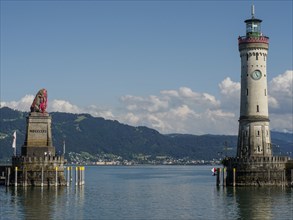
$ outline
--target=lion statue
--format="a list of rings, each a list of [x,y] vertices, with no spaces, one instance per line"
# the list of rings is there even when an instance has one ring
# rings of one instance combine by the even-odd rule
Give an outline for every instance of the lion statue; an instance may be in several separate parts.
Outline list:
[[[42,112],[42,113],[46,112],[47,104],[47,91],[46,89],[43,89],[39,90],[35,97],[33,102],[30,108],[31,112]]]

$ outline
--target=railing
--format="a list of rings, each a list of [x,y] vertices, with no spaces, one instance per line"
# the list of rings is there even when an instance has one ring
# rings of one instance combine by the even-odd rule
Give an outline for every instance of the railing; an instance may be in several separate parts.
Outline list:
[[[36,157],[20,156],[13,156],[12,159],[12,161],[17,162],[42,162],[40,161],[49,162],[60,162],[64,161],[64,156],[50,156]]]
[[[287,163],[290,158],[291,157],[285,156],[273,156],[269,157],[259,157],[241,158],[226,158],[226,161],[223,162],[229,163],[246,164],[264,163]]]
[[[246,43],[264,43],[268,44],[269,42],[269,37],[263,36],[255,37],[239,36],[238,41],[239,44]]]

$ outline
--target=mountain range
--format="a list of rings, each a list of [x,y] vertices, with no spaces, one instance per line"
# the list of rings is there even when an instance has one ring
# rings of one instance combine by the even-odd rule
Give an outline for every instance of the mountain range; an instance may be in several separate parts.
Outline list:
[[[53,144],[56,148],[56,152],[62,153],[64,140],[66,144],[66,152],[86,152],[93,155],[100,154],[112,154],[120,156],[127,159],[132,159],[135,155],[168,156],[179,159],[184,158],[207,160],[218,159],[224,156],[236,156],[237,135],[213,135],[209,134],[203,135],[179,134],[162,134],[155,130],[147,127],[141,126],[136,127],[124,124],[114,120],[109,120],[99,117],[94,117],[88,114],[79,114],[52,112],[52,126]],[[25,137],[26,127],[26,118],[29,113],[15,110],[3,106],[0,110],[0,160],[8,158],[12,155],[12,133],[17,130],[17,152],[19,153]],[[293,133],[272,132],[271,132],[274,154],[285,154],[288,152],[293,152]]]

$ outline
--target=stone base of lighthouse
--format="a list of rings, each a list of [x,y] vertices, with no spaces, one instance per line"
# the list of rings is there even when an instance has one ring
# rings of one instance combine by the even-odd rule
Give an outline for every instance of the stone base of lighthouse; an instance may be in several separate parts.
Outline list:
[[[273,156],[271,157],[262,157],[240,158],[229,158],[223,161],[226,172],[226,185],[235,186],[289,186],[293,187],[293,161],[289,157],[281,156]]]

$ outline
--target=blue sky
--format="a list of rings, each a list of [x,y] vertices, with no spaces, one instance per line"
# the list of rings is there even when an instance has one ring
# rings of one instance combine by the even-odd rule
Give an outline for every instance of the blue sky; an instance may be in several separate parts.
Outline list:
[[[154,128],[163,133],[170,133],[174,132],[199,134],[204,133],[237,133],[237,120],[239,116],[239,101],[240,61],[237,42],[238,35],[245,35],[245,25],[244,20],[250,18],[251,1],[1,1],[1,105],[28,111],[31,100],[40,88],[47,88],[49,96],[49,111],[63,111],[77,113],[88,112],[95,116],[99,116],[137,126],[142,125]],[[269,84],[273,85],[270,104],[271,119],[275,114],[277,122],[272,119],[272,129],[292,131],[287,119],[292,116],[292,55],[292,1],[254,1],[256,17],[263,20],[262,27],[263,33],[271,38],[267,67]],[[222,124],[226,125],[228,129],[221,129]],[[283,91],[285,81],[287,90]]]

